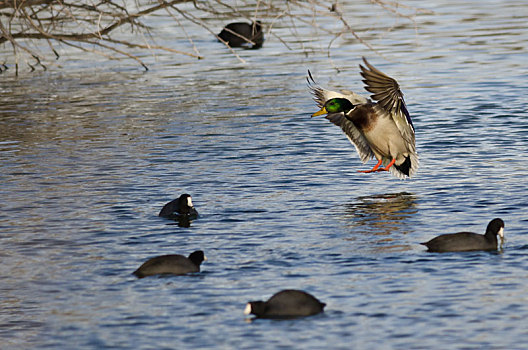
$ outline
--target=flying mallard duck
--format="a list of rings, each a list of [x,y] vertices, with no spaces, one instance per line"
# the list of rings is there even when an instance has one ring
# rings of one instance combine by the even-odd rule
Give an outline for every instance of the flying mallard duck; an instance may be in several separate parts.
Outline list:
[[[405,104],[402,93],[396,80],[386,75],[370,64],[363,58],[367,68],[360,65],[361,74],[364,78],[365,89],[374,94],[370,96],[376,102],[350,91],[335,92],[318,87],[309,70],[307,80],[315,101],[321,109],[311,117],[327,114],[326,118],[343,130],[350,141],[355,147],[363,163],[375,157],[379,162],[370,170],[359,171],[365,173],[381,171],[389,171],[398,178],[412,177],[416,171],[419,164],[415,144],[415,130]]]

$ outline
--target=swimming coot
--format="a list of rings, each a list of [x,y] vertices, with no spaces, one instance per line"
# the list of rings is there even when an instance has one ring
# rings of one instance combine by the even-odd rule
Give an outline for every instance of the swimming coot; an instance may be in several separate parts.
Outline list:
[[[164,205],[159,214],[160,217],[168,218],[173,219],[178,219],[184,217],[191,219],[197,218],[198,214],[193,205],[191,196],[188,194],[182,194],[180,197]]]
[[[500,238],[502,244],[504,237],[504,222],[499,218],[494,218],[488,225],[484,235],[470,232],[462,232],[451,234],[444,234],[430,240],[420,244],[427,246],[429,252],[453,252],[466,251],[489,250],[497,250],[498,245],[497,234]]]
[[[181,275],[200,271],[200,265],[206,258],[203,251],[199,250],[190,254],[188,258],[182,255],[165,255],[152,258],[143,263],[133,274],[140,278],[153,275],[164,274],[168,274]]]
[[[260,20],[252,23],[236,22],[228,24],[218,35],[218,37],[227,42],[232,47],[244,47],[254,49],[262,47],[264,36],[262,30],[262,26]],[[248,42],[249,39],[252,42]]]
[[[248,302],[244,312],[246,315],[253,314],[260,318],[293,318],[314,315],[322,312],[326,304],[321,302],[313,296],[301,290],[284,290],[274,294],[268,301],[254,301]]]

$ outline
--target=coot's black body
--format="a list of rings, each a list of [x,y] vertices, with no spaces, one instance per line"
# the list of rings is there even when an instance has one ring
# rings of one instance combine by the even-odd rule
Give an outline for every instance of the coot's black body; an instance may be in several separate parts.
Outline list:
[[[257,21],[252,23],[236,22],[228,24],[218,35],[221,39],[225,41],[232,47],[245,47],[253,49],[261,48],[264,40],[264,36],[262,30],[261,21]],[[249,39],[253,44],[249,43],[245,38]]]
[[[252,301],[248,303],[245,310],[245,314],[253,314],[260,318],[274,318],[278,319],[285,318],[294,318],[314,315],[322,312],[326,304],[321,302],[313,296],[301,290],[284,290],[274,294],[268,301]]]
[[[182,255],[165,255],[152,258],[143,263],[133,274],[140,278],[153,275],[164,274],[168,274],[181,275],[200,271],[200,265],[206,258],[203,251],[199,250],[190,254],[188,258]]]
[[[451,252],[487,250],[497,250],[498,244],[497,236],[498,234],[502,241],[503,235],[504,223],[502,219],[496,218],[488,224],[485,235],[469,232],[462,232],[451,234],[444,234],[432,239],[428,242],[420,243],[428,247],[428,251],[433,252]]]

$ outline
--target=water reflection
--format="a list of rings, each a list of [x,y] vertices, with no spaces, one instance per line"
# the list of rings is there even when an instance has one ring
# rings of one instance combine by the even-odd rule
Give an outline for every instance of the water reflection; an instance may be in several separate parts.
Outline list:
[[[351,203],[345,205],[345,213],[343,216],[346,220],[347,227],[361,228],[361,232],[369,232],[378,235],[388,235],[395,231],[407,233],[407,225],[406,220],[413,215],[417,213],[416,204],[416,197],[412,194],[405,192],[400,193],[393,193],[359,197]]]
[[[344,213],[342,217],[347,228],[350,228],[354,236],[348,238],[354,240],[358,240],[358,235],[367,236],[370,241],[373,236],[392,236],[390,237],[378,237],[374,241],[383,245],[376,245],[376,249],[407,250],[410,246],[401,244],[395,235],[404,234],[408,233],[411,229],[411,225],[408,220],[419,211],[416,208],[416,196],[410,193],[402,192],[357,197],[353,202],[344,205]]]
[[[183,216],[179,215],[181,216],[175,216],[168,218],[169,220],[174,221],[167,224],[170,225],[176,225],[180,227],[188,228],[190,227],[193,220],[194,219],[187,216]]]

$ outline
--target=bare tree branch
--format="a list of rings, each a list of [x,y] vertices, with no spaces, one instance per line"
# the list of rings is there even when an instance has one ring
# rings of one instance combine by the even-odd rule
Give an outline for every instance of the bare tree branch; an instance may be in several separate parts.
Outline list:
[[[57,0],[0,0],[0,44],[11,46],[12,50],[0,65],[0,74],[13,64],[17,75],[20,62],[24,62],[32,69],[44,69],[60,56],[56,46],[65,45],[112,59],[132,59],[148,70],[146,64],[134,53],[140,50],[163,51],[184,55],[198,59],[203,59],[188,29],[193,26],[205,29],[225,45],[240,62],[246,62],[229,44],[218,37],[218,22],[243,18],[249,21],[260,20],[267,31],[266,37],[279,40],[288,50],[299,50],[307,54],[316,50],[302,35],[299,27],[311,26],[328,43],[326,50],[329,58],[331,47],[344,34],[351,34],[359,43],[380,54],[373,45],[361,37],[349,23],[345,14],[339,10],[338,0],[290,0],[284,1],[262,0],[132,0],[97,0],[91,1]],[[173,20],[181,34],[190,44],[189,52],[179,49],[156,44],[154,31],[148,24],[148,15],[163,11]],[[431,11],[400,4],[397,0],[370,0],[373,6],[378,6],[397,18],[403,18],[415,24],[414,17]],[[319,24],[317,19],[327,17],[341,24],[340,28],[328,28]],[[289,28],[292,38],[276,34],[276,27]],[[123,37],[127,29],[117,30],[125,25],[130,25],[129,32],[134,34]],[[49,47],[36,45],[41,41]]]

